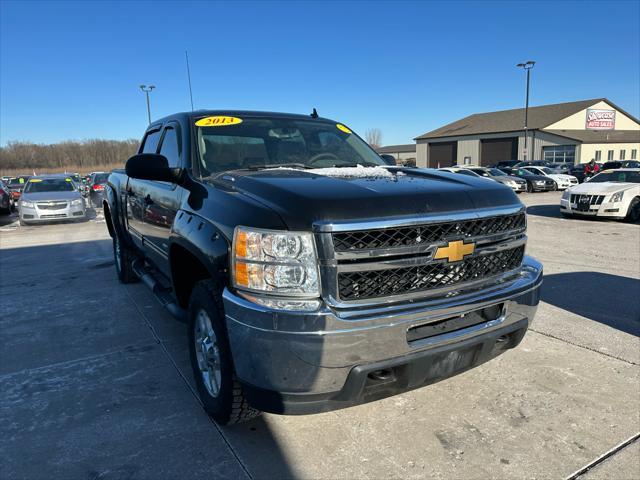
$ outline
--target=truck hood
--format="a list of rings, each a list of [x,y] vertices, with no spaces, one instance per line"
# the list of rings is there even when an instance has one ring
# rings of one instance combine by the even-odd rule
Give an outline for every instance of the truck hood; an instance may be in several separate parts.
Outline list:
[[[612,194],[616,192],[623,191],[640,185],[636,183],[618,182],[593,182],[595,183],[586,182],[569,189],[572,194]]]
[[[389,217],[413,216],[462,211],[481,208],[520,207],[521,203],[511,189],[497,182],[488,182],[484,179],[425,169],[399,168],[389,168],[387,176],[340,176],[339,172],[330,175],[317,173],[313,170],[276,169],[254,171],[234,171],[217,178],[217,182],[224,182],[228,188],[248,196],[274,210],[283,220],[290,230],[309,230],[315,222],[363,220],[378,220]]]

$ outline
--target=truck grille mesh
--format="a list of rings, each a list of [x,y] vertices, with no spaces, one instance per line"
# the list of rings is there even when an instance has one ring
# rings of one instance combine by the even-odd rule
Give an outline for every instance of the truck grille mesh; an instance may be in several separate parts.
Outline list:
[[[519,267],[523,259],[524,253],[524,245],[515,248],[496,252],[489,254],[470,257],[462,261],[454,263],[431,263],[425,265],[390,269],[339,273],[338,278],[339,297],[343,300],[357,300],[419,292],[441,287],[451,286],[475,280],[486,278],[510,271]]]
[[[451,238],[466,238],[496,234],[516,230],[522,230],[526,227],[525,212],[517,214],[441,223],[369,230],[333,233],[333,240],[335,252],[343,252],[374,249],[402,247],[439,242]]]

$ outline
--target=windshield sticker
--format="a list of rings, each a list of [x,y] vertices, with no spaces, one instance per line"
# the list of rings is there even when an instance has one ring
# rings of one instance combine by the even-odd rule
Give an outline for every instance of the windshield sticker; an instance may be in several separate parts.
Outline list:
[[[66,178],[65,180],[68,182],[72,182],[71,178]]]
[[[216,127],[234,125],[242,123],[242,119],[236,117],[224,116],[213,116],[200,119],[195,122],[195,125],[201,127]]]
[[[42,182],[42,180],[40,179],[31,179],[30,181],[31,183],[35,183]]]
[[[24,178],[19,178],[18,180],[20,184],[21,184],[25,183]]]
[[[350,129],[342,124],[336,124],[336,127],[343,132],[349,134],[353,133],[352,132]]]

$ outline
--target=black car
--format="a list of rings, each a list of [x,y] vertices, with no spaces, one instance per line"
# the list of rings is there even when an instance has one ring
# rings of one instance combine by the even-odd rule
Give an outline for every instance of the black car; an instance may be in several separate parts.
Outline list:
[[[94,172],[91,176],[88,185],[89,196],[90,200],[90,204],[94,207],[101,207],[103,202],[105,185],[106,185],[109,175],[109,173],[105,172]]]
[[[601,168],[601,171],[608,170],[618,169],[623,168],[640,168],[640,161],[634,160],[622,160],[620,161],[612,161],[604,163]]]
[[[11,194],[7,186],[5,186],[4,182],[0,181],[0,214],[9,214],[13,211],[14,207],[14,202]]]
[[[519,177],[527,181],[527,192],[548,191],[557,190],[558,187],[555,181],[547,176],[534,174],[523,168],[512,168],[510,175]]]
[[[505,161],[501,161],[492,166],[491,168],[497,168],[508,174],[510,174],[512,168],[514,168],[521,161],[517,160],[507,160]]]
[[[547,161],[541,160],[533,160],[531,161],[521,161],[516,164],[515,167],[535,166],[542,167],[549,167],[552,163]]]

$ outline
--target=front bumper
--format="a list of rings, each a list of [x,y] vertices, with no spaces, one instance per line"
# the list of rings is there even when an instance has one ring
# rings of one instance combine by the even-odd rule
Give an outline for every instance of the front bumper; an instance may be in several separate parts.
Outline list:
[[[474,367],[514,347],[520,342],[533,318],[539,301],[539,289],[542,282],[542,265],[530,257],[526,257],[519,272],[509,280],[478,291],[448,298],[343,310],[331,309],[325,305],[315,312],[271,310],[248,301],[226,289],[223,296],[228,331],[236,372],[252,405],[262,410],[276,413],[297,414],[315,413],[365,403],[433,383]],[[409,339],[408,331],[421,326],[433,328],[445,320],[471,318],[483,309],[496,307],[502,312],[498,317],[425,338]]]
[[[552,191],[556,189],[556,183],[550,184],[545,183],[543,184],[536,184],[535,181],[532,185],[533,191],[537,192],[540,191]]]
[[[578,210],[578,204],[574,203],[573,204],[567,199],[561,199],[560,209],[561,213],[572,215],[576,215],[588,217],[601,217],[617,219],[625,219],[627,212],[627,207],[621,202],[611,203],[613,202],[604,202],[599,205],[590,205],[588,210]]]
[[[527,186],[526,182],[518,183],[520,182],[515,182],[511,184],[506,184],[515,192],[526,192],[527,190]]]
[[[69,203],[65,208],[52,210],[50,209],[40,209],[37,205],[33,208],[27,208],[21,205],[19,213],[20,218],[23,222],[28,223],[46,222],[53,221],[74,219],[75,220],[84,219],[86,216],[86,212],[84,204],[80,205],[72,205]]]

